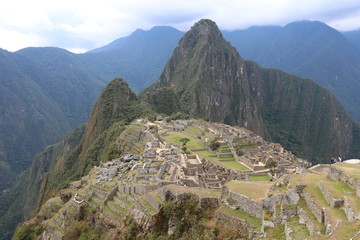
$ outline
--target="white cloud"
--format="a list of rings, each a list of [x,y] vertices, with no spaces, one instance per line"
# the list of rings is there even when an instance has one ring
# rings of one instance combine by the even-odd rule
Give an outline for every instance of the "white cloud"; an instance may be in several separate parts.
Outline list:
[[[24,33],[17,31],[9,30],[4,28],[0,28],[0,48],[3,48],[10,51],[14,51],[30,46],[42,46],[47,45],[43,40],[42,38],[35,34],[28,33]]]
[[[243,29],[255,25],[284,25],[292,21],[307,19],[323,21],[340,30],[360,29],[360,2],[356,0],[304,0],[300,1],[294,0],[225,0],[221,1],[215,0],[184,0],[180,1],[158,0],[105,0],[101,1],[95,0],[13,0],[0,3],[0,28],[1,34],[0,47],[11,50],[28,46],[38,46],[49,45],[72,49],[90,49],[106,44],[119,37],[126,36],[138,28],[149,29],[156,25],[169,25],[185,31],[195,22],[202,18],[209,18],[217,22],[221,29]]]

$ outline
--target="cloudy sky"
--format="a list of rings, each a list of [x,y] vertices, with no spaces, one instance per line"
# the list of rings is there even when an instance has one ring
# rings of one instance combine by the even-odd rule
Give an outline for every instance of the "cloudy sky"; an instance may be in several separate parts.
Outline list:
[[[193,23],[202,18],[208,18],[213,20],[218,24],[219,28],[228,30],[243,29],[256,25],[284,25],[295,20],[320,20],[341,31],[355,30],[360,29],[360,0],[354,0],[220,0],[100,0],[0,0],[0,48],[12,51],[31,46],[52,46],[61,47],[76,52],[83,52],[106,44],[120,37],[127,36],[138,28],[146,30],[157,25],[172,26],[184,31],[188,30]]]

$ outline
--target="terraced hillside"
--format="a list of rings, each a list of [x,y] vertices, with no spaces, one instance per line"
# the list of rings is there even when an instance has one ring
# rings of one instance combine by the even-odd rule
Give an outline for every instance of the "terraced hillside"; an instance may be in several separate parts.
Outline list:
[[[306,161],[297,158],[277,144],[269,143],[245,129],[232,127],[222,124],[193,120],[183,120],[150,122],[146,119],[139,119],[130,124],[119,136],[117,141],[124,154],[91,170],[89,174],[78,181],[71,183],[69,188],[62,190],[58,196],[47,201],[35,217],[18,228],[14,238],[19,240],[23,236],[41,237],[43,239],[66,239],[73,237],[80,239],[88,238],[97,239],[175,239],[220,239],[233,238],[256,239],[358,239],[360,235],[360,164],[338,163],[331,165],[318,165],[306,170]]]

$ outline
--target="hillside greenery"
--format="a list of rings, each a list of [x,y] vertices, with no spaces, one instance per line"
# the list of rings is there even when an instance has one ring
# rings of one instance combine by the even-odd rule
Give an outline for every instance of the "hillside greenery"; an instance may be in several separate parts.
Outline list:
[[[360,63],[360,48],[358,47],[359,31],[341,33],[325,24],[318,21],[300,21],[291,23],[283,27],[277,26],[272,26],[252,27],[246,30],[228,31],[223,32],[226,39],[234,45],[242,56],[247,59],[255,61],[261,66],[267,68],[277,68],[302,77],[309,78],[334,93],[350,115],[356,121],[360,121],[360,100],[358,92],[360,88],[358,67]]]

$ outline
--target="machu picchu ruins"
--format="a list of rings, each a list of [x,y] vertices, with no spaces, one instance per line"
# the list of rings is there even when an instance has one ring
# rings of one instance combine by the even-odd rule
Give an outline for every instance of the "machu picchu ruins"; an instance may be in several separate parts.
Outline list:
[[[277,143],[266,142],[262,138],[243,128],[196,120],[170,120],[158,117],[156,122],[151,122],[147,119],[137,119],[124,130],[116,142],[122,153],[119,157],[93,168],[88,176],[70,184],[69,188],[58,197],[49,200],[35,218],[43,228],[42,239],[63,239],[66,226],[86,215],[88,220],[100,228],[124,230],[124,219],[132,219],[141,227],[144,238],[154,230],[154,221],[162,215],[167,203],[183,204],[190,200],[196,203],[197,209],[211,213],[207,220],[214,226],[234,232],[235,236],[247,239],[290,239],[360,239],[360,164],[338,163],[330,165],[324,164],[311,167],[308,162],[295,156]],[[164,234],[171,236],[175,234],[178,220],[173,219],[166,223]]]

